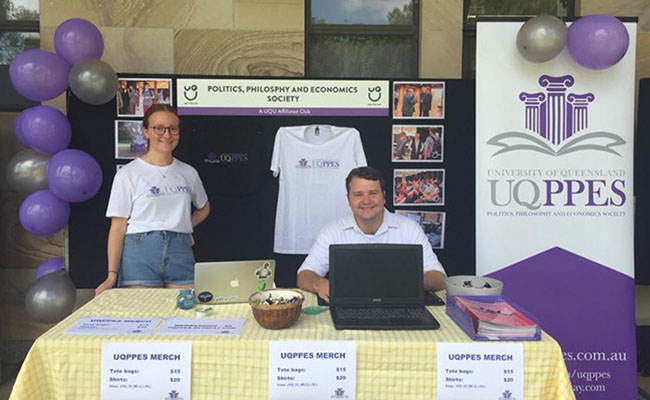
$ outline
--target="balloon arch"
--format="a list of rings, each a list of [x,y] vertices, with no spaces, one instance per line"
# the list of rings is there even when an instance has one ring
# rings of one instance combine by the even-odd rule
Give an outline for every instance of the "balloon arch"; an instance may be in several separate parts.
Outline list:
[[[15,137],[26,149],[19,151],[10,161],[7,168],[7,179],[10,186],[19,193],[29,194],[22,203],[19,210],[19,220],[24,229],[34,235],[45,236],[55,233],[66,226],[70,213],[70,202],[83,202],[93,197],[100,189],[102,182],[102,172],[98,162],[89,154],[80,150],[68,148],[73,133],[68,119],[61,111],[46,105],[39,105],[25,110],[16,117],[14,124]],[[69,88],[81,101],[93,105],[103,104],[113,99],[117,86],[117,75],[109,65],[100,60],[104,49],[103,38],[98,28],[87,20],[76,18],[63,21],[54,32],[55,53],[39,49],[26,50],[15,56],[10,65],[9,72],[11,82],[18,93],[33,101],[50,100],[64,93]],[[72,311],[76,298],[76,290],[64,267],[64,260],[61,256],[45,260],[36,270],[35,279],[28,289],[25,301],[26,310],[31,317],[40,322],[49,323],[60,321]]]

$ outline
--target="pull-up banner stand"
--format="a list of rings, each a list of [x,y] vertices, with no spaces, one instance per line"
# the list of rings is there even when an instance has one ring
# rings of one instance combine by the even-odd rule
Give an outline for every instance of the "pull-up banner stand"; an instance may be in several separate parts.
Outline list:
[[[477,30],[476,167],[477,274],[494,276],[504,282],[504,294],[538,316],[543,329],[557,339],[562,348],[577,399],[637,399],[635,346],[633,228],[633,138],[636,23],[625,23],[630,39],[628,51],[619,63],[605,70],[589,70],[576,63],[566,49],[552,60],[544,63],[530,63],[519,55],[516,46],[516,36],[523,22],[479,21]]]

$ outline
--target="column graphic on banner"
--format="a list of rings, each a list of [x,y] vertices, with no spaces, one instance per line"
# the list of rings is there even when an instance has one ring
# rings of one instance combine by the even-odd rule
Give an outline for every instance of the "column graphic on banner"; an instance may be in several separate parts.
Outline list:
[[[529,63],[518,54],[514,41],[522,22],[482,21],[477,26],[477,153],[476,168],[477,274],[494,276],[504,282],[504,293],[538,317],[543,328],[560,342],[576,397],[580,399],[636,399],[633,232],[633,186],[634,58],[636,23],[624,23],[630,35],[629,51],[617,65],[602,71],[589,70],[577,64],[565,50],[553,60],[543,63]]]
[[[567,89],[576,82],[572,75],[557,76],[541,75],[538,80],[539,85],[546,88],[546,93],[540,92],[533,93],[521,92],[518,97],[525,105],[525,128],[530,131],[535,132],[538,136],[531,135],[524,132],[505,132],[494,136],[487,141],[488,144],[501,147],[494,155],[516,150],[529,150],[551,155],[558,156],[574,152],[587,150],[602,151],[619,155],[614,147],[627,143],[620,136],[610,132],[592,132],[571,138],[575,134],[588,127],[588,111],[589,103],[593,102],[595,98],[594,93],[567,93]]]

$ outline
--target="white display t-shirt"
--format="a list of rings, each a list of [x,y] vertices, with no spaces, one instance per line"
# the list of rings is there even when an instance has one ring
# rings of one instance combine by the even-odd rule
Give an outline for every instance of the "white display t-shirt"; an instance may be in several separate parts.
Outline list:
[[[176,159],[168,166],[161,167],[152,165],[139,158],[127,164],[116,173],[113,183],[106,213],[106,217],[119,217],[128,219],[127,234],[135,233],[166,230],[183,233],[191,233],[193,229],[191,223],[191,204],[200,209],[205,206],[208,199],[203,185],[197,172],[192,166]]]
[[[309,125],[305,126],[282,127],[278,130],[275,140],[271,165],[274,176],[279,176],[279,194],[276,217],[275,229],[274,252],[289,254],[307,254],[319,231],[328,223],[350,213],[346,195],[345,179],[350,171],[358,166],[367,166],[359,132],[354,128],[323,125]]]

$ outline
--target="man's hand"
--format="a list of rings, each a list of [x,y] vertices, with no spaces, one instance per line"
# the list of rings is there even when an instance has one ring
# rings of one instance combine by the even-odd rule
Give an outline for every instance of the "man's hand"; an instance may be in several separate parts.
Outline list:
[[[317,284],[317,295],[327,302],[329,303],[329,280],[327,279],[322,278],[322,280],[319,280]]]
[[[299,288],[316,294],[329,303],[329,280],[320,276],[311,270],[304,270],[298,274],[297,280],[297,284]]]
[[[427,290],[437,291],[446,288],[444,283],[446,276],[442,271],[431,270],[433,271],[427,271],[424,275],[424,289]]]

